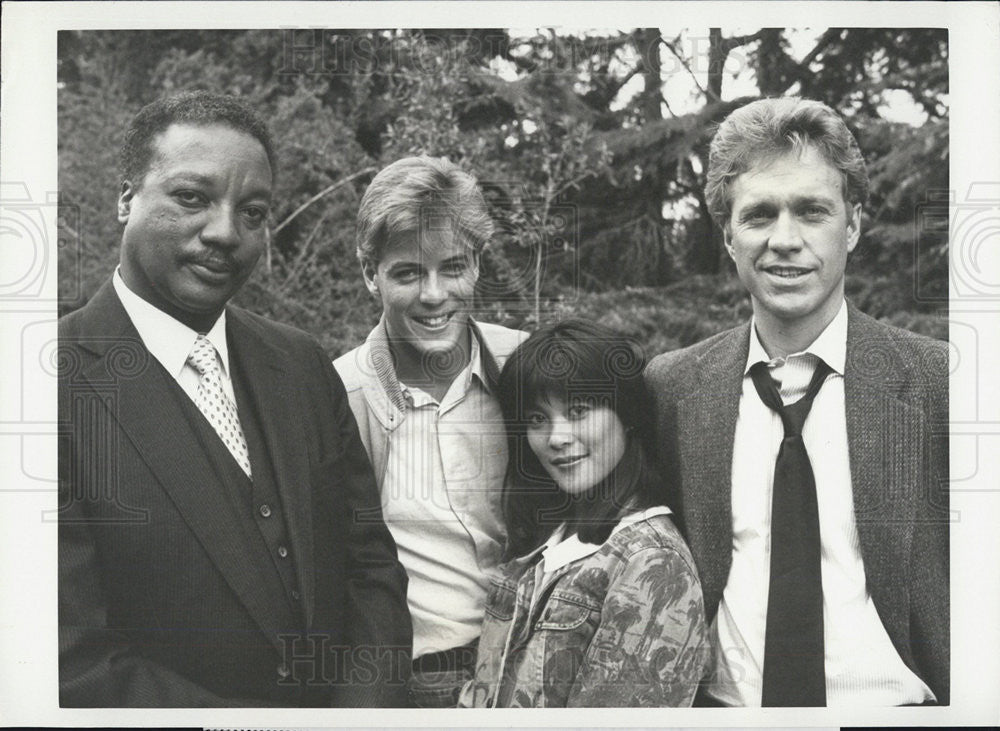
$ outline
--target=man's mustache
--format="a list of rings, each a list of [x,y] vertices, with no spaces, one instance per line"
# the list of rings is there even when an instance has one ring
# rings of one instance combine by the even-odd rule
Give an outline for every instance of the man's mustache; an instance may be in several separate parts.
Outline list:
[[[222,271],[231,272],[237,269],[235,262],[231,258],[221,255],[213,254],[211,255],[193,256],[188,259],[189,263],[193,264],[197,264],[214,271]]]

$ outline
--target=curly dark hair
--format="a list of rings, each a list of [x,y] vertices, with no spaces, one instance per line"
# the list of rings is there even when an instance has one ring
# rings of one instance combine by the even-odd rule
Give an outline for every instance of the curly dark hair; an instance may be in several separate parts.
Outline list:
[[[159,99],[143,107],[135,116],[126,132],[120,154],[120,168],[121,182],[128,181],[137,189],[141,186],[153,157],[153,140],[175,123],[201,126],[216,124],[226,125],[239,132],[246,133],[259,141],[265,150],[271,170],[273,180],[276,175],[276,159],[272,140],[265,122],[245,101],[233,96],[221,95],[203,91],[181,93]]]

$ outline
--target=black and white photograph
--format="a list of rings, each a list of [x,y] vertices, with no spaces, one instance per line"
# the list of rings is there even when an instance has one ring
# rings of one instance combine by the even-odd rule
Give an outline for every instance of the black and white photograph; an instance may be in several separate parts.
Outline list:
[[[5,3],[3,170],[4,465],[10,534],[3,540],[2,721],[23,725],[408,726],[984,725],[1000,721],[997,544],[996,326],[1000,325],[1000,99],[988,59],[1000,60],[1000,16],[988,3],[699,3],[114,3],[52,3],[56,16],[39,25],[42,3]]]

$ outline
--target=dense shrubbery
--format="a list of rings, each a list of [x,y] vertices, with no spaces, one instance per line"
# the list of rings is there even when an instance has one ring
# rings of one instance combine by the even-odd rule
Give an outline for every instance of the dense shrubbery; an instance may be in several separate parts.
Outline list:
[[[127,121],[145,102],[185,88],[240,94],[252,102],[270,122],[281,158],[269,251],[236,302],[314,333],[333,355],[358,344],[377,319],[377,309],[361,285],[354,249],[354,215],[363,190],[377,169],[402,156],[423,153],[451,157],[479,177],[499,230],[483,263],[479,307],[483,318],[521,327],[572,314],[593,318],[633,334],[653,352],[688,344],[745,319],[750,305],[721,250],[719,233],[708,220],[701,191],[711,128],[740,101],[722,101],[723,64],[711,66],[699,109],[675,116],[661,90],[666,58],[683,52],[682,38],[666,39],[654,28],[606,36],[541,34],[518,39],[503,31],[68,31],[59,35],[59,165],[64,237],[75,245],[60,248],[61,312],[80,306],[108,276],[117,261],[117,150]],[[913,225],[948,185],[947,34],[936,30],[831,29],[816,36],[816,47],[802,60],[791,59],[782,30],[765,29],[737,39],[710,33],[713,60],[741,47],[763,96],[797,91],[823,100],[845,114],[870,162],[873,195],[863,223],[863,240],[849,267],[848,293],[865,311],[903,326],[943,338],[947,331],[937,311],[947,304],[947,233]],[[906,92],[927,116],[921,127],[887,121],[881,116],[888,93]],[[645,82],[634,94],[621,91],[635,77]]]

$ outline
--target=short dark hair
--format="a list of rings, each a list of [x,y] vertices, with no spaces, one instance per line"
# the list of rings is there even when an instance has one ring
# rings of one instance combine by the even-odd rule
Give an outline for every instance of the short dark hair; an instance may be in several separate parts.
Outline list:
[[[577,521],[569,526],[584,542],[603,544],[626,509],[643,509],[662,502],[657,497],[659,490],[647,458],[644,440],[649,431],[649,401],[642,376],[646,357],[637,343],[607,328],[585,320],[571,319],[537,330],[514,351],[504,365],[499,378],[497,394],[506,425],[509,453],[508,471],[503,490],[502,505],[508,532],[508,557],[526,554],[546,540],[556,526],[576,513]],[[624,456],[606,479],[582,496],[571,497],[561,492],[531,449],[527,439],[528,412],[549,395],[557,395],[566,400],[585,398],[611,407],[626,428],[627,438]]]
[[[192,91],[161,98],[142,108],[135,116],[126,132],[120,155],[120,166],[121,182],[128,181],[135,187],[139,188],[149,168],[153,155],[153,140],[175,123],[199,126],[218,124],[226,125],[239,132],[246,133],[259,141],[265,150],[271,170],[272,180],[277,176],[276,160],[272,140],[265,122],[245,101],[233,96],[221,95],[203,91]]]
[[[386,246],[396,237],[417,232],[431,220],[438,220],[450,227],[475,254],[479,254],[493,235],[494,225],[475,177],[447,159],[427,156],[414,156],[397,160],[380,171],[366,189],[359,207],[356,234],[357,256],[361,262],[379,262],[384,255]]]
[[[793,150],[801,151],[808,146],[815,147],[841,175],[844,200],[850,205],[866,203],[869,191],[869,181],[864,159],[856,140],[839,114],[822,102],[796,97],[759,99],[735,110],[721,123],[711,143],[705,197],[710,213],[718,225],[726,231],[731,213],[732,185],[736,178],[759,162]]]

